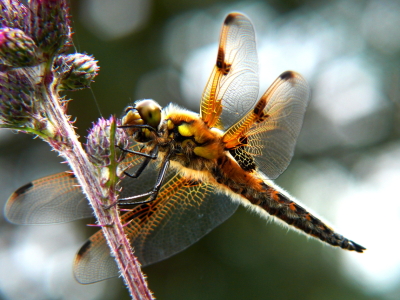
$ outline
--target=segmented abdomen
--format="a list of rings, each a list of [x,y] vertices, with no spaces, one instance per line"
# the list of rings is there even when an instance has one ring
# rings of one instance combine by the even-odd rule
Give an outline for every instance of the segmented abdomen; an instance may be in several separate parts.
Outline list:
[[[260,175],[256,171],[248,172],[244,170],[234,161],[225,155],[218,160],[218,167],[212,171],[214,177],[223,187],[244,198],[246,204],[245,198],[253,205],[257,206],[270,215],[274,216],[303,232],[333,246],[337,246],[349,250],[359,252],[363,252],[365,248],[337,233],[318,218],[311,214],[304,208],[292,200],[291,197],[277,190],[265,182]]]
[[[312,236],[333,246],[337,246],[351,251],[362,252],[366,249],[358,244],[348,239],[337,233],[318,218],[311,214],[304,208],[290,199],[285,195],[264,183],[263,181],[261,184],[265,192],[263,193],[255,193],[260,196],[258,198],[252,197],[249,201],[253,204],[257,205],[270,214],[280,219],[286,223]]]

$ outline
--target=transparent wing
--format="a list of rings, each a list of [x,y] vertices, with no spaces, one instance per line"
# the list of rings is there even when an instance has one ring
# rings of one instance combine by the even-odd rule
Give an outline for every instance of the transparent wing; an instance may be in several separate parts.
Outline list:
[[[233,202],[223,194],[216,195],[215,187],[206,183],[185,179],[171,170],[167,176],[166,181],[155,201],[137,206],[131,211],[124,214],[121,218],[123,223],[131,222],[126,227],[126,232],[133,247],[135,254],[144,266],[154,263],[169,257],[183,250],[198,240],[232,215],[237,208],[238,204]],[[80,283],[91,283],[117,276],[119,272],[100,231],[90,238],[77,254],[74,266],[75,276]],[[129,188],[124,189],[124,196],[137,194],[149,188],[147,180],[142,184],[140,178],[156,178],[157,174],[154,169],[148,168],[144,172],[138,180],[133,180]]]
[[[65,172],[63,172],[32,181],[20,188],[11,195],[8,200],[5,209],[5,216],[11,222],[17,224],[41,224],[62,223],[92,216],[92,210],[86,198],[82,193],[78,183],[74,176]]]
[[[14,192],[8,199],[5,209],[5,216],[11,222],[17,224],[42,224],[63,223],[93,216],[93,212],[85,196],[84,196],[74,175],[63,172],[57,174],[51,175],[31,182],[23,186]],[[139,164],[144,159],[136,155],[129,155],[121,167],[132,166]],[[135,144],[130,150],[140,151],[139,145]]]
[[[119,275],[119,271],[114,259],[110,254],[110,248],[109,248],[101,230],[91,236],[89,240],[82,246],[75,257],[73,268],[74,276],[77,281],[82,284],[88,284],[108,279]]]
[[[299,74],[290,70],[281,74],[264,94],[259,101],[267,101],[263,111],[265,119],[259,123],[255,122],[246,135],[247,137],[247,145],[245,149],[255,160],[260,170],[270,178],[275,179],[286,169],[290,162],[293,155],[296,142],[302,126],[304,116],[310,97],[310,90],[308,85],[304,78]]]
[[[244,15],[237,13],[230,13],[225,20],[221,32],[217,60],[208,82],[203,93],[200,108],[200,116],[209,127],[219,127],[222,129],[226,129],[242,118],[254,105],[257,100],[259,87],[258,74],[258,59],[256,50],[255,35],[253,27],[249,19]]]

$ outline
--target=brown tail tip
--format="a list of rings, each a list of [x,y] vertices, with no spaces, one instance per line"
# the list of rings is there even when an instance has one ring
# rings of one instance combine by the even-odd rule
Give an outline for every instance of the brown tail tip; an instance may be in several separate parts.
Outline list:
[[[367,250],[366,248],[352,241],[348,241],[348,246],[345,248],[351,251],[355,251],[359,253],[363,253],[366,249]]]

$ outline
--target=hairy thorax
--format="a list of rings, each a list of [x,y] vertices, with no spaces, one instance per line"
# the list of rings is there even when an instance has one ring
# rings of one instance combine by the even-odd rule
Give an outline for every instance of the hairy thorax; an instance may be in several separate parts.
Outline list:
[[[255,173],[246,171],[240,166],[222,141],[222,137],[224,132],[216,128],[209,128],[197,114],[174,106],[167,108],[159,131],[162,135],[158,140],[158,144],[160,148],[160,158],[163,158],[167,151],[173,151],[170,157],[171,163],[171,167],[178,169],[188,177],[205,181],[211,181],[218,184],[223,185],[235,186],[239,185],[238,190],[250,185],[255,186],[255,181],[259,182],[259,179],[254,177]]]
[[[204,171],[209,170],[215,164],[219,157],[223,156],[226,153],[224,145],[221,140],[223,132],[215,128],[210,128],[199,118],[198,114],[182,109],[176,106],[170,105],[165,111],[165,115],[159,131],[161,135],[157,142],[160,148],[161,153],[171,151],[170,158],[172,162],[177,162],[184,167],[195,170]]]

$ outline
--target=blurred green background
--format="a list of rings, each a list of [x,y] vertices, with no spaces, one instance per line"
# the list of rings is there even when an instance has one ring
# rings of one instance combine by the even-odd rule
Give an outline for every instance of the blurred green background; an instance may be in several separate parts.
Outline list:
[[[153,98],[163,106],[172,101],[197,112],[202,91],[215,59],[220,28],[226,13],[240,11],[248,15],[255,25],[260,63],[260,84],[262,93],[280,73],[288,69],[300,72],[312,86],[312,97],[292,163],[284,174],[277,180],[278,184],[334,225],[340,233],[369,249],[363,254],[351,253],[324,245],[272,222],[266,222],[253,213],[240,208],[235,215],[197,243],[174,257],[145,268],[150,288],[159,299],[400,299],[400,261],[399,257],[400,195],[398,187],[400,180],[399,106],[400,52],[400,2],[396,0],[323,1],[309,0],[267,1],[99,0],[70,1],[76,51],[94,55],[102,69],[91,89],[68,94],[72,100],[68,113],[77,118],[76,125],[83,142],[89,127],[99,116],[93,97],[98,101],[103,116],[120,115],[125,106],[137,99]],[[0,215],[0,299],[130,299],[120,278],[82,287],[74,281],[71,269],[74,254],[93,230],[85,226],[89,221],[47,226],[16,226],[8,223]],[[25,135],[3,130],[0,134],[0,203],[2,207],[13,190],[30,181],[68,168],[44,142]]]

